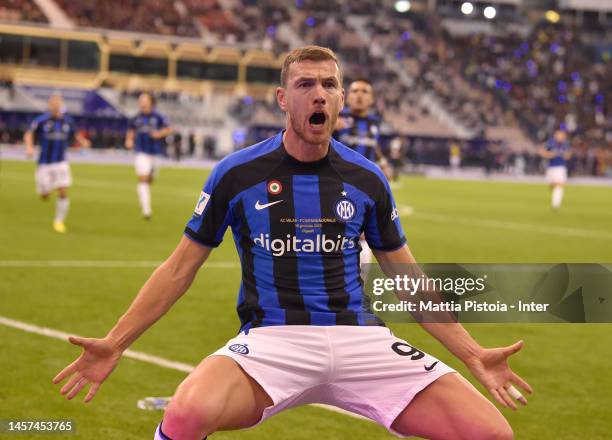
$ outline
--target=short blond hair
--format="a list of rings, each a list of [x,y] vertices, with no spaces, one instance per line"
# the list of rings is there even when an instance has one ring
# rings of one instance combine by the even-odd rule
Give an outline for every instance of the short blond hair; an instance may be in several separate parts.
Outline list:
[[[331,49],[325,47],[313,45],[303,47],[294,49],[287,54],[282,66],[280,79],[282,87],[286,87],[289,69],[292,64],[304,61],[324,61],[331,60],[335,62],[338,67],[340,84],[342,84],[342,73],[337,56]]]

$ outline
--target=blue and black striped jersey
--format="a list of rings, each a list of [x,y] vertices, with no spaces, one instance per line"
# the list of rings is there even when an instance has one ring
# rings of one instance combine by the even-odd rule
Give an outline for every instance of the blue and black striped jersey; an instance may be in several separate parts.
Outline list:
[[[135,130],[135,151],[153,155],[159,155],[162,151],[162,139],[155,139],[149,134],[153,131],[156,131],[169,126],[166,116],[157,111],[154,111],[148,114],[140,112],[129,121],[129,129]]]
[[[334,133],[334,137],[341,142],[361,154],[369,160],[373,162],[377,162],[376,148],[379,144],[380,127],[380,121],[377,116],[370,114],[364,117],[357,116],[350,113],[350,110],[345,108],[341,112],[339,117],[343,119],[344,127]]]
[[[65,151],[69,146],[75,134],[75,125],[73,119],[67,115],[63,115],[59,118],[55,118],[49,113],[45,113],[33,119],[28,130],[35,134],[36,141],[40,146],[40,152],[38,160],[38,164],[47,164],[65,161]]]
[[[387,180],[377,166],[346,146],[332,139],[327,157],[315,162],[300,162],[286,152],[281,134],[226,157],[215,167],[203,188],[194,213],[185,230],[187,237],[205,246],[216,247],[221,243],[227,227],[231,227],[242,268],[242,278],[237,307],[243,331],[252,327],[276,325],[384,325],[371,311],[368,297],[364,293],[359,267],[360,235],[364,233],[369,245],[376,250],[394,250],[404,245],[405,239]]]
[[[568,142],[557,142],[554,138],[548,141],[546,148],[548,152],[549,151],[555,154],[555,156],[549,160],[548,167],[557,166],[566,166],[567,162],[565,158],[565,154],[570,150],[570,146]]]

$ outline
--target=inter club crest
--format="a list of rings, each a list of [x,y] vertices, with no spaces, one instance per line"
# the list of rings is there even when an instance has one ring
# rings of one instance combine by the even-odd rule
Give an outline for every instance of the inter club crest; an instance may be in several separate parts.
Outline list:
[[[236,353],[240,354],[245,355],[249,354],[249,349],[247,345],[245,344],[233,344],[229,346],[229,350]]]
[[[356,207],[353,201],[346,197],[341,197],[335,204],[334,208],[334,212],[337,219],[343,222],[346,222],[351,220],[355,217],[356,213]]]

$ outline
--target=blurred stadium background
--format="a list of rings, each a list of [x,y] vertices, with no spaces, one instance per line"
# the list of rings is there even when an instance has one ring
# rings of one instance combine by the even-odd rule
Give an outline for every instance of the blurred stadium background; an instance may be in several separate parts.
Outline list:
[[[17,143],[33,115],[45,109],[46,99],[53,90],[62,90],[69,110],[96,149],[121,149],[128,116],[136,112],[136,94],[144,89],[157,95],[160,110],[168,115],[178,134],[168,141],[170,154],[178,148],[185,156],[218,157],[268,135],[283,124],[273,96],[283,55],[288,48],[310,43],[331,47],[341,55],[347,80],[367,77],[374,83],[377,110],[385,122],[383,149],[392,136],[402,136],[409,165],[447,165],[451,143],[460,146],[463,166],[486,166],[488,170],[533,174],[543,167],[534,151],[561,123],[571,132],[576,154],[571,167],[574,174],[601,176],[610,173],[612,140],[610,105],[612,90],[612,3],[608,1],[541,0],[537,1],[462,2],[453,0],[381,2],[369,0],[347,1],[214,0],[134,1],[1,0],[0,5],[0,61],[2,68],[0,95],[0,142]]]
[[[310,43],[328,46],[339,53],[347,80],[369,77],[376,93],[376,109],[383,119],[382,151],[388,153],[391,139],[401,138],[404,174],[394,186],[408,240],[418,260],[436,262],[612,262],[612,115],[612,0],[454,1],[290,0],[0,0],[0,317],[88,336],[103,337],[158,262],[165,258],[177,242],[211,164],[228,153],[273,134],[284,122],[273,98],[284,53],[290,48]],[[526,348],[512,364],[538,391],[528,408],[508,415],[518,439],[608,439],[610,430],[612,348],[609,325],[554,324],[470,325],[470,329],[484,345],[503,345],[525,338]],[[1,325],[0,338],[4,354],[0,364],[0,418],[65,418],[77,421],[77,438],[150,439],[161,414],[136,409],[136,400],[149,395],[170,395],[185,373],[126,358],[90,406],[65,402],[49,381],[77,352],[62,342]],[[238,328],[233,305],[239,277],[233,245],[226,240],[182,302],[134,346],[137,350],[192,365],[226,341]],[[59,236],[49,228],[52,206],[39,203],[34,192],[34,163],[26,161],[21,139],[32,118],[45,110],[48,97],[59,90],[80,131],[91,140],[93,149],[70,154],[74,176],[69,234]],[[153,190],[155,220],[144,225],[138,211],[131,156],[123,147],[128,118],[136,112],[139,92],[152,91],[176,132],[166,140],[166,166]],[[214,439],[391,439],[380,427],[317,408],[302,408],[279,415],[255,430],[214,435]],[[561,212],[551,212],[543,175],[545,163],[536,152],[560,125],[569,132],[574,155],[568,167],[572,177]],[[394,332],[460,369],[439,345],[413,325],[394,325]],[[461,166],[449,173],[450,155],[460,151]]]

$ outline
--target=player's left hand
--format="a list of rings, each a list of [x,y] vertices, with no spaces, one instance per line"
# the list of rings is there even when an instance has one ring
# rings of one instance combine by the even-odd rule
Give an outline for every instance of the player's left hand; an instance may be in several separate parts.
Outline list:
[[[152,138],[157,140],[162,138],[165,137],[165,134],[163,130],[155,130],[151,132],[150,135]]]
[[[379,160],[378,163],[379,166],[383,172],[386,178],[390,181],[392,177],[393,173],[393,172],[392,168],[387,160],[383,155]]]
[[[386,163],[382,166],[381,167],[383,172],[388,181],[391,181],[393,176],[393,170],[391,166],[387,163]]]
[[[519,341],[514,344],[506,347],[487,349],[483,349],[478,355],[471,358],[465,362],[467,366],[475,377],[481,382],[501,405],[516,410],[517,406],[513,398],[508,390],[511,386],[517,385],[529,393],[533,392],[532,387],[518,375],[512,371],[508,363],[509,357],[521,350],[524,341]],[[522,405],[526,405],[527,401],[524,396],[520,395],[517,399]]]
[[[73,344],[82,347],[83,351],[77,359],[62,370],[52,381],[54,384],[58,384],[68,377],[71,377],[61,389],[61,394],[65,395],[69,400],[76,396],[86,385],[92,384],[84,400],[85,403],[89,402],[95,395],[102,384],[111,373],[117,365],[123,352],[109,339],[84,338],[71,336],[67,339]]]

